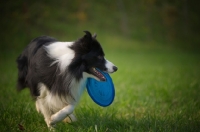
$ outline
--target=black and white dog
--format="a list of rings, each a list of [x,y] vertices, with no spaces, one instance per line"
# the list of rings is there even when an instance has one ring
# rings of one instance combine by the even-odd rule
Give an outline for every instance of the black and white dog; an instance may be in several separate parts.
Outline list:
[[[45,121],[48,127],[52,126],[58,122],[64,120],[67,116],[73,121],[77,120],[73,114],[74,109],[79,100],[84,89],[86,84],[87,78],[94,78],[99,81],[106,81],[105,77],[99,72],[95,69],[97,68],[104,72],[111,73],[117,71],[117,67],[112,63],[104,58],[104,53],[102,48],[100,44],[96,39],[96,35],[91,36],[91,32],[85,31],[86,34],[81,38],[76,41],[72,42],[60,42],[53,38],[46,36],[36,38],[30,42],[30,43],[24,50],[21,55],[17,58],[18,70],[18,81],[17,85],[18,91],[28,86],[32,95],[36,101],[36,107],[37,111],[42,113],[45,119]]]

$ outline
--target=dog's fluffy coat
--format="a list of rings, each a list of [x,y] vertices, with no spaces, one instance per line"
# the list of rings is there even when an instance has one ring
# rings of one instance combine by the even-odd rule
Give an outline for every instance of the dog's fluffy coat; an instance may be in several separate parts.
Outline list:
[[[79,100],[84,89],[86,84],[87,78],[94,78],[100,81],[105,81],[105,77],[101,73],[96,70],[96,67],[102,71],[110,73],[114,72],[118,69],[115,65],[104,58],[104,53],[102,47],[96,39],[96,35],[91,36],[91,32],[85,31],[86,34],[81,38],[76,41],[72,42],[60,42],[53,38],[46,36],[39,37],[31,41],[29,45],[25,48],[21,55],[17,58],[18,70],[18,79],[17,86],[18,90],[28,87],[32,95],[36,101],[36,107],[37,111],[42,113],[45,119],[47,126],[50,127],[58,122],[64,120],[68,115],[72,121],[76,120],[75,116],[73,115],[73,111],[76,105]]]

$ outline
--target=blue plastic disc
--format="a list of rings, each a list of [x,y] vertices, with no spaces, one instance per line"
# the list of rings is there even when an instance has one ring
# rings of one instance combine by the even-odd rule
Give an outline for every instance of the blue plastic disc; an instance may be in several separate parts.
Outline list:
[[[99,69],[98,71],[102,73],[106,79],[106,81],[98,81],[92,78],[89,78],[87,82],[87,85],[86,85],[89,96],[91,97],[93,101],[99,105],[104,107],[108,106],[113,102],[115,95],[115,91],[113,83],[111,78],[109,74],[101,71]]]

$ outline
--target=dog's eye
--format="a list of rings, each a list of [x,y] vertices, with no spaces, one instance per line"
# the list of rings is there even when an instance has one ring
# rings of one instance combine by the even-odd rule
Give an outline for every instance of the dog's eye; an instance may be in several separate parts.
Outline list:
[[[103,59],[103,57],[99,55],[97,58],[101,60]]]

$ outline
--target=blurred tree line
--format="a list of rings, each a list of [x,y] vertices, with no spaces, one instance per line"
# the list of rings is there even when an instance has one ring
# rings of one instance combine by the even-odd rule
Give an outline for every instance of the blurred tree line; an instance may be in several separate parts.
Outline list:
[[[1,40],[0,49],[11,48],[20,48],[33,38],[42,35],[52,35],[59,38],[72,36],[86,29],[96,31],[94,32],[110,33],[126,37],[132,39],[136,39],[142,41],[152,41],[174,43],[180,46],[178,43],[192,47],[200,47],[200,13],[199,9],[200,1],[192,0],[118,0],[101,0],[97,1],[93,0],[42,0],[44,1],[38,0],[20,0],[14,1],[12,0],[0,1],[0,14],[1,18],[0,21],[1,33],[0,38]]]

